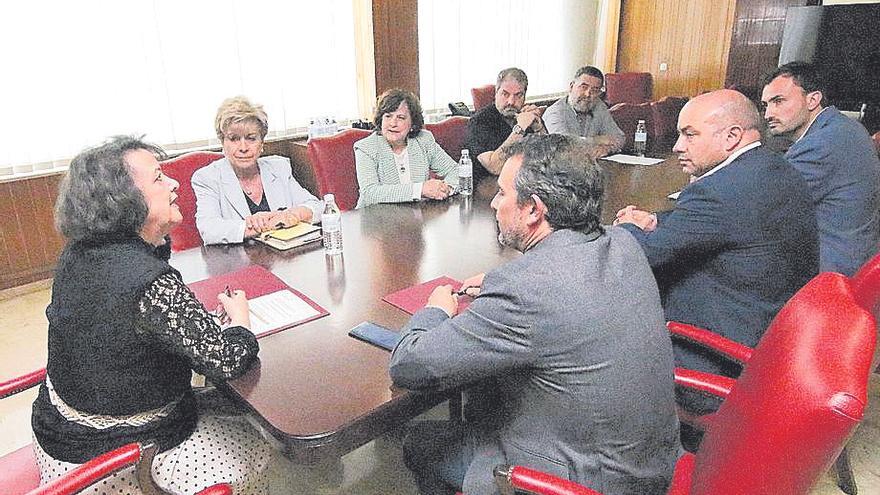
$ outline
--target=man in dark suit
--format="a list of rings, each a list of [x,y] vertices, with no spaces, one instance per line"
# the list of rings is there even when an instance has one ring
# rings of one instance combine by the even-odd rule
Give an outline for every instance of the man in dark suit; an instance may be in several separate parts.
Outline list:
[[[868,132],[860,123],[843,115],[839,110],[826,101],[824,83],[817,67],[803,62],[791,62],[776,69],[765,77],[762,98],[770,134],[779,136],[792,143],[785,154],[786,159],[799,171],[807,182],[816,209],[820,243],[820,270],[838,272],[851,276],[872,256],[877,252],[880,241],[880,161]]]
[[[642,246],[657,278],[666,318],[702,327],[748,346],[755,346],[772,319],[786,301],[818,271],[818,241],[815,212],[805,181],[785,159],[762,146],[760,140],[761,119],[754,105],[743,94],[730,90],[721,90],[699,96],[689,101],[679,115],[678,126],[680,134],[674,148],[685,171],[695,179],[683,189],[673,210],[654,215],[631,206],[619,211],[616,222],[631,232]],[[697,348],[675,343],[676,363],[688,368],[736,376],[740,370],[723,364]]]
[[[636,241],[620,228],[603,229],[599,223],[603,193],[602,172],[590,156],[590,147],[572,136],[528,136],[511,147],[498,180],[499,190],[492,203],[499,226],[499,242],[523,252],[522,256],[487,273],[464,281],[476,297],[464,313],[456,315],[459,302],[449,286],[436,288],[426,308],[416,313],[405,327],[391,360],[390,372],[395,385],[418,390],[441,390],[466,387],[466,422],[429,422],[416,424],[404,442],[404,456],[423,494],[450,494],[462,489],[469,495],[495,494],[492,467],[502,463],[524,465],[586,484],[606,494],[665,494],[679,452],[678,425],[674,404],[671,343],[666,333],[656,285],[646,260]]]

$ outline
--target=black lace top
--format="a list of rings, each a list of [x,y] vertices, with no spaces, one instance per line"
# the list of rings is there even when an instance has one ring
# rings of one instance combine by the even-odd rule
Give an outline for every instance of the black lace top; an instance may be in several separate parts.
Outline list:
[[[157,278],[148,288],[138,304],[141,317],[134,331],[146,340],[154,340],[168,351],[185,357],[191,364],[193,370],[215,381],[228,379],[238,375],[245,370],[258,351],[257,342],[249,331],[241,327],[231,327],[223,330],[175,273],[166,273]]]
[[[243,327],[220,328],[183,282],[181,276],[167,261],[168,250],[158,250],[138,237],[120,237],[98,242],[70,242],[61,255],[54,280],[51,303],[47,311],[49,326],[47,372],[57,396],[72,409],[88,415],[127,417],[175,404],[169,413],[134,427],[124,423],[102,429],[68,419],[51,403],[46,385],[42,386],[33,407],[32,424],[35,436],[45,451],[56,459],[78,464],[129,442],[157,440],[162,452],[177,445],[190,435],[195,427],[198,414],[190,383],[193,369],[217,383],[245,372],[256,359],[258,346],[255,336]]]

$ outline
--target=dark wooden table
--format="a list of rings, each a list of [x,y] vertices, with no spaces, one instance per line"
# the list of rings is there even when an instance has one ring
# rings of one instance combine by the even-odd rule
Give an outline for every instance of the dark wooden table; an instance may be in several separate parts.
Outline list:
[[[263,266],[328,310],[331,315],[261,339],[260,363],[242,377],[225,385],[226,390],[247,406],[272,435],[282,442],[289,457],[306,462],[344,454],[443,401],[445,396],[414,393],[392,388],[387,369],[390,353],[347,336],[349,329],[366,320],[397,330],[410,316],[381,300],[384,295],[443,275],[461,279],[491,269],[520,254],[497,244],[497,226],[489,202],[496,188],[493,181],[480,184],[473,198],[455,197],[449,201],[377,206],[342,214],[344,256],[326,257],[319,242],[283,253],[262,245],[209,246],[175,253],[171,261],[189,283],[255,264]],[[675,162],[649,167],[637,167],[606,163],[609,179],[604,221],[609,222],[620,207],[633,203],[656,209],[670,206],[665,197],[688,181]]]

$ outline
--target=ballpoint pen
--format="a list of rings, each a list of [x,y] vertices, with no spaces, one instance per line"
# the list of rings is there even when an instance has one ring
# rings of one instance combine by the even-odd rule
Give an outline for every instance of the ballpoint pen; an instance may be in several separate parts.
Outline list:
[[[470,289],[475,287],[469,286],[465,287],[463,287],[456,291],[453,291],[453,294],[458,296],[462,296],[464,295],[472,297],[474,297],[466,291]]]

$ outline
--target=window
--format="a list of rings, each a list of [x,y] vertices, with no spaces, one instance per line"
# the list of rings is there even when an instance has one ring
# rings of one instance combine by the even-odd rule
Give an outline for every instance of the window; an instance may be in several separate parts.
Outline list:
[[[516,66],[524,70],[529,78],[528,97],[566,92],[573,73],[581,66],[594,64],[598,15],[602,0],[491,0],[474,1],[448,0],[443,1],[419,0],[419,53],[421,101],[425,109],[446,107],[447,103],[455,101],[471,102],[470,88],[495,82],[496,74],[503,68]]]
[[[145,134],[148,141],[172,147],[203,145],[215,139],[213,124],[216,109],[224,98],[241,94],[264,106],[270,118],[270,135],[307,125],[310,117],[327,114],[340,118],[358,115],[353,12],[353,0],[327,0],[320,2],[292,2],[280,0],[133,0],[122,2],[83,0],[72,2],[35,0],[6,4],[0,20],[0,42],[4,48],[5,69],[0,84],[5,105],[0,127],[5,144],[0,154],[0,175],[13,164],[17,173],[36,163],[38,169],[71,157],[84,148],[115,134]]]

